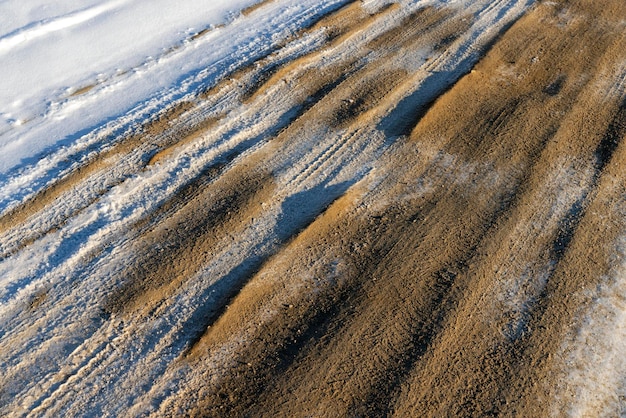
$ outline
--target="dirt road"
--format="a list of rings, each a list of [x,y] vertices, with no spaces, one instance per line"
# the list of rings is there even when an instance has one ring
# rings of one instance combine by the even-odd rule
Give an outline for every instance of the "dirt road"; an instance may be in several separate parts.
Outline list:
[[[34,286],[28,304],[16,304],[3,313],[6,326],[0,344],[7,372],[0,380],[0,411],[38,415],[94,413],[169,416],[617,416],[626,414],[626,143],[626,3],[620,0],[502,1],[461,2],[462,6],[353,1],[313,23],[263,59],[236,70],[226,79],[109,148],[0,219],[3,259],[17,259],[48,237],[72,230],[71,264],[59,262],[54,274],[68,278],[57,286]],[[90,248],[82,237],[97,230],[78,228],[81,217],[111,194],[149,201],[158,186],[134,195],[143,181],[177,173],[180,162],[192,174],[166,190],[145,215],[119,225]],[[35,341],[38,330],[73,340],[60,346]],[[11,379],[27,371],[32,381],[11,385]],[[59,206],[67,196],[83,196],[70,206]],[[59,361],[33,370],[39,358]],[[271,7],[271,0],[248,12]]]

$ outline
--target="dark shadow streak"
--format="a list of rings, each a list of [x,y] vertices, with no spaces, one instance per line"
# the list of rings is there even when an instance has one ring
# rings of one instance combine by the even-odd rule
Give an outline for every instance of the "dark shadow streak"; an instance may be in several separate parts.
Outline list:
[[[179,339],[187,344],[184,355],[193,349],[219,317],[224,313],[230,303],[261,268],[265,262],[280,250],[282,246],[305,229],[337,199],[343,195],[353,183],[346,182],[335,185],[321,184],[306,191],[301,192],[287,198],[282,206],[282,215],[279,219],[275,230],[276,242],[274,251],[249,258],[234,268],[217,282],[205,290],[202,297],[203,302],[182,327],[183,331]]]

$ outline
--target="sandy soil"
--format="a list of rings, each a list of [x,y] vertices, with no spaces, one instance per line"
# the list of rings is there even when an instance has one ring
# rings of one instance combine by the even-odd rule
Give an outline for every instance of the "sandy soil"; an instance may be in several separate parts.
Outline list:
[[[471,35],[484,16],[505,15],[504,2],[486,2],[477,10],[392,5],[366,8],[356,0],[294,36],[294,40],[324,33],[320,46],[296,57],[280,58],[290,43],[198,95],[197,101],[180,105],[0,219],[0,232],[7,234],[69,193],[127,158],[137,172],[159,168],[222,131],[244,139],[223,152],[147,216],[129,226],[123,246],[132,256],[116,269],[110,287],[94,302],[103,314],[98,324],[124,324],[124,338],[132,339],[133,327],[180,304],[181,292],[195,289],[201,295],[179,333],[181,350],[122,410],[128,415],[189,416],[618,416],[626,413],[623,325],[626,227],[626,4],[622,0],[537,1],[519,16],[490,20],[494,33]],[[92,203],[89,199],[45,229],[35,229],[2,251],[5,258],[23,251]],[[52,391],[31,410],[37,414],[79,411],[65,395]],[[234,111],[219,104],[233,96],[244,122],[231,122]],[[46,293],[39,292],[25,310],[46,309]],[[266,125],[263,109],[282,109],[281,117]],[[84,264],[99,258],[106,248],[87,254]],[[102,183],[102,194],[116,184]],[[19,409],[4,398],[11,411]]]

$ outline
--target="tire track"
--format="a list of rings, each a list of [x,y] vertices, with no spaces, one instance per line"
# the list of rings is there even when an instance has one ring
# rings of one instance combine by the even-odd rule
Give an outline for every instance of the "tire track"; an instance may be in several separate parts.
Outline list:
[[[253,396],[248,399],[250,399],[255,398]],[[238,298],[237,297],[237,299],[238,299]],[[223,399],[222,400],[223,402]]]
[[[69,207],[57,226],[14,251],[20,231],[8,221],[0,233],[8,252],[0,267],[31,282],[2,309],[2,360],[8,371],[0,386],[0,413],[74,416],[89,409],[101,415],[302,416],[568,415],[618,412],[621,374],[583,362],[588,353],[597,359],[617,345],[586,346],[580,335],[606,337],[606,329],[620,317],[620,301],[612,297],[621,264],[613,255],[623,234],[623,160],[625,121],[623,59],[625,38],[619,22],[626,12],[621,2],[539,2],[502,0],[463,2],[453,7],[419,0],[371,8],[354,1],[315,22],[269,53],[228,73],[228,78],[140,133],[129,146],[100,163],[98,150],[68,189],[24,206],[18,228],[53,222],[48,214]],[[122,181],[91,202],[51,207],[49,202],[92,191],[91,183],[113,178],[109,170],[126,170]],[[19,269],[28,253],[50,244],[37,276]],[[594,305],[611,314],[605,323],[593,314]],[[598,381],[606,382],[595,392],[584,380]],[[68,242],[54,248],[54,238],[70,237]],[[131,154],[137,159],[124,167],[123,158]],[[602,324],[603,328],[593,332],[584,324]],[[275,2],[260,2],[260,7],[275,7]],[[51,270],[43,262],[59,260]],[[588,400],[597,392],[602,402]]]
[[[407,169],[406,187],[425,186],[424,192],[404,192],[414,200],[406,206],[381,207],[375,218],[379,224],[355,224],[354,216],[334,206],[328,211],[338,218],[319,217],[293,244],[259,272],[199,344],[190,359],[192,368],[223,362],[223,354],[214,358],[211,353],[247,326],[239,325],[265,316],[260,313],[272,308],[277,312],[263,325],[247,327],[249,344],[241,343],[234,352],[227,377],[185,390],[173,399],[203,415],[285,414],[292,415],[352,413],[364,415],[382,413],[442,415],[448,413],[463,415],[515,412],[514,391],[508,391],[506,381],[522,382],[530,389],[524,370],[535,369],[520,365],[521,353],[536,326],[554,281],[573,244],[561,242],[566,235],[578,236],[580,221],[569,214],[579,200],[589,201],[597,169],[584,170],[598,146],[589,136],[597,126],[612,125],[605,112],[596,113],[597,125],[586,126],[574,148],[566,138],[574,128],[577,114],[596,107],[586,97],[594,82],[579,84],[566,77],[553,96],[559,101],[544,100],[545,86],[553,85],[554,75],[546,71],[556,63],[546,60],[527,73],[527,85],[520,90],[520,83],[498,93],[502,51],[494,51],[494,65],[481,64],[440,99],[420,122],[414,136],[424,141],[418,175]],[[488,309],[504,291],[496,278],[514,279],[526,262],[535,263],[537,273],[549,265],[547,287],[530,289],[537,301],[528,305],[529,313],[505,308]],[[339,281],[330,280],[312,295],[311,291],[281,291],[280,279],[275,285],[268,277],[276,276],[295,281],[319,271],[306,262],[319,259],[322,264],[338,258],[345,264],[363,267],[361,276],[346,268]],[[502,45],[526,45],[520,35],[534,36],[534,19],[517,24],[518,32],[502,36]],[[463,226],[463,219],[448,213],[483,214],[479,207],[495,208],[502,208],[495,219],[474,219],[475,224]],[[585,68],[598,68],[612,52],[598,46],[584,63]],[[474,165],[486,156],[498,163],[496,176],[485,175],[497,167]],[[392,228],[407,228],[403,220],[418,220],[415,232],[392,232]],[[377,196],[402,196],[397,189],[385,189],[383,179]],[[403,166],[399,152],[393,147],[391,171]],[[534,61],[518,53],[520,74]],[[491,90],[483,91],[476,79],[486,82],[484,74],[491,74]],[[448,115],[462,115],[449,106],[464,107],[464,116],[451,123]],[[397,188],[397,182],[378,165],[375,170]],[[346,244],[332,244],[330,231],[337,231]],[[380,234],[371,239],[354,231],[373,231],[380,227]],[[471,108],[466,89],[473,89],[478,106]],[[497,251],[506,235],[514,247]],[[485,115],[484,103],[491,100],[501,108],[494,107]],[[555,156],[563,156],[572,169],[568,172]],[[292,308],[281,310],[277,300],[286,300]],[[541,414],[537,406],[524,410],[529,415]],[[478,182],[481,193],[464,191]],[[567,51],[557,40],[552,47],[554,51]],[[485,191],[502,194],[492,200],[484,195]],[[369,249],[377,240],[394,242]],[[494,325],[476,325],[493,321],[493,311],[498,312]],[[472,120],[478,114],[484,123],[476,126]],[[571,65],[570,73],[582,71],[580,65]],[[518,132],[527,133],[526,142],[519,141]],[[578,102],[573,115],[565,111]],[[269,295],[278,295],[274,302],[266,301]],[[431,139],[452,136],[452,141]],[[320,320],[322,314],[331,314],[332,318]],[[550,260],[558,255],[559,259],[553,267]],[[469,248],[465,256],[454,253]],[[409,279],[421,275],[416,285]],[[432,162],[424,170],[423,160]],[[550,59],[560,60],[561,52]],[[361,258],[372,260],[376,268]],[[545,176],[552,168],[554,177]]]

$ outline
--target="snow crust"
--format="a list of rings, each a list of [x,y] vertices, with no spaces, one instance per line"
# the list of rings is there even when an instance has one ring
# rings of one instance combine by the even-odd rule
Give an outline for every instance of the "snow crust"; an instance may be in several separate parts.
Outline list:
[[[0,2],[0,152],[0,175],[50,147],[120,115],[191,73],[207,66],[235,51],[237,38],[228,43],[188,42],[194,34],[229,22],[239,17],[239,11],[257,1],[253,0],[182,0],[174,2],[163,0],[140,1],[132,0],[69,0],[54,2],[47,0],[24,1],[8,0]]]

